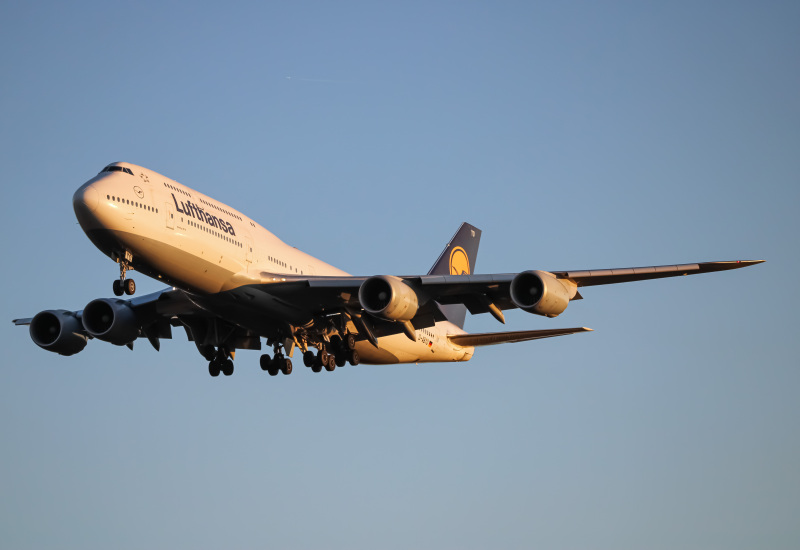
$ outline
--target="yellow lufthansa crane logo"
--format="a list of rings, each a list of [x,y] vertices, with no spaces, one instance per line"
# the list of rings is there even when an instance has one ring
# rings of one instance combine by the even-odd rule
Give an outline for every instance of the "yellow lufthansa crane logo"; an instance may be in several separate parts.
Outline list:
[[[450,268],[450,275],[470,275],[470,263],[466,251],[461,247],[456,247],[451,251],[449,264]]]

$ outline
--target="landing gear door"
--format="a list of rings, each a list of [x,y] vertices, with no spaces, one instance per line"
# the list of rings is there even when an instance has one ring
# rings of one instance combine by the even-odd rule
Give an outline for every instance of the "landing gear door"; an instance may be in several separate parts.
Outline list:
[[[174,229],[174,210],[173,206],[169,203],[165,203],[166,221],[166,227],[169,229]]]

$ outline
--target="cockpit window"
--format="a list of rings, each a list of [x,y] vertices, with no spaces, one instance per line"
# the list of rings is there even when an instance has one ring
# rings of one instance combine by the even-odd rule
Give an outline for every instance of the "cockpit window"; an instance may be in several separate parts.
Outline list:
[[[107,165],[102,171],[101,169],[101,173],[106,172],[113,172],[117,171],[126,173],[132,175],[134,174],[130,168],[111,165]]]

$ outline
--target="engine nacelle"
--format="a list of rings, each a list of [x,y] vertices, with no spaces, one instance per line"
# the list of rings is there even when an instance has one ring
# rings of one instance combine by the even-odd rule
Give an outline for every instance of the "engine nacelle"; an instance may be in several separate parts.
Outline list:
[[[39,313],[32,319],[29,329],[31,339],[41,348],[61,355],[68,356],[75,354],[83,350],[87,344],[88,338],[81,323],[72,311],[61,310],[47,310]]]
[[[125,345],[138,338],[140,326],[135,314],[127,302],[121,300],[105,299],[95,299],[84,308],[82,315],[83,326],[90,335],[98,339],[118,345]]]
[[[566,309],[571,298],[569,289],[551,274],[543,271],[525,271],[515,276],[510,285],[510,296],[516,306],[527,312],[550,317],[556,317]]]
[[[391,321],[409,321],[416,315],[419,305],[418,296],[414,289],[404,282],[401,278],[393,276],[376,276],[366,279],[359,289],[359,300],[365,311],[374,316]]]

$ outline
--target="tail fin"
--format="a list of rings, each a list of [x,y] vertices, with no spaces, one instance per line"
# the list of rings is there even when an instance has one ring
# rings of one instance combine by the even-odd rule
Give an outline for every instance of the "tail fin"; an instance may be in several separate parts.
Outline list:
[[[464,222],[449,242],[427,275],[463,275],[473,274],[481,235],[481,230],[469,224]],[[441,310],[450,321],[463,329],[467,310],[463,304],[454,304],[452,305],[440,305]]]

